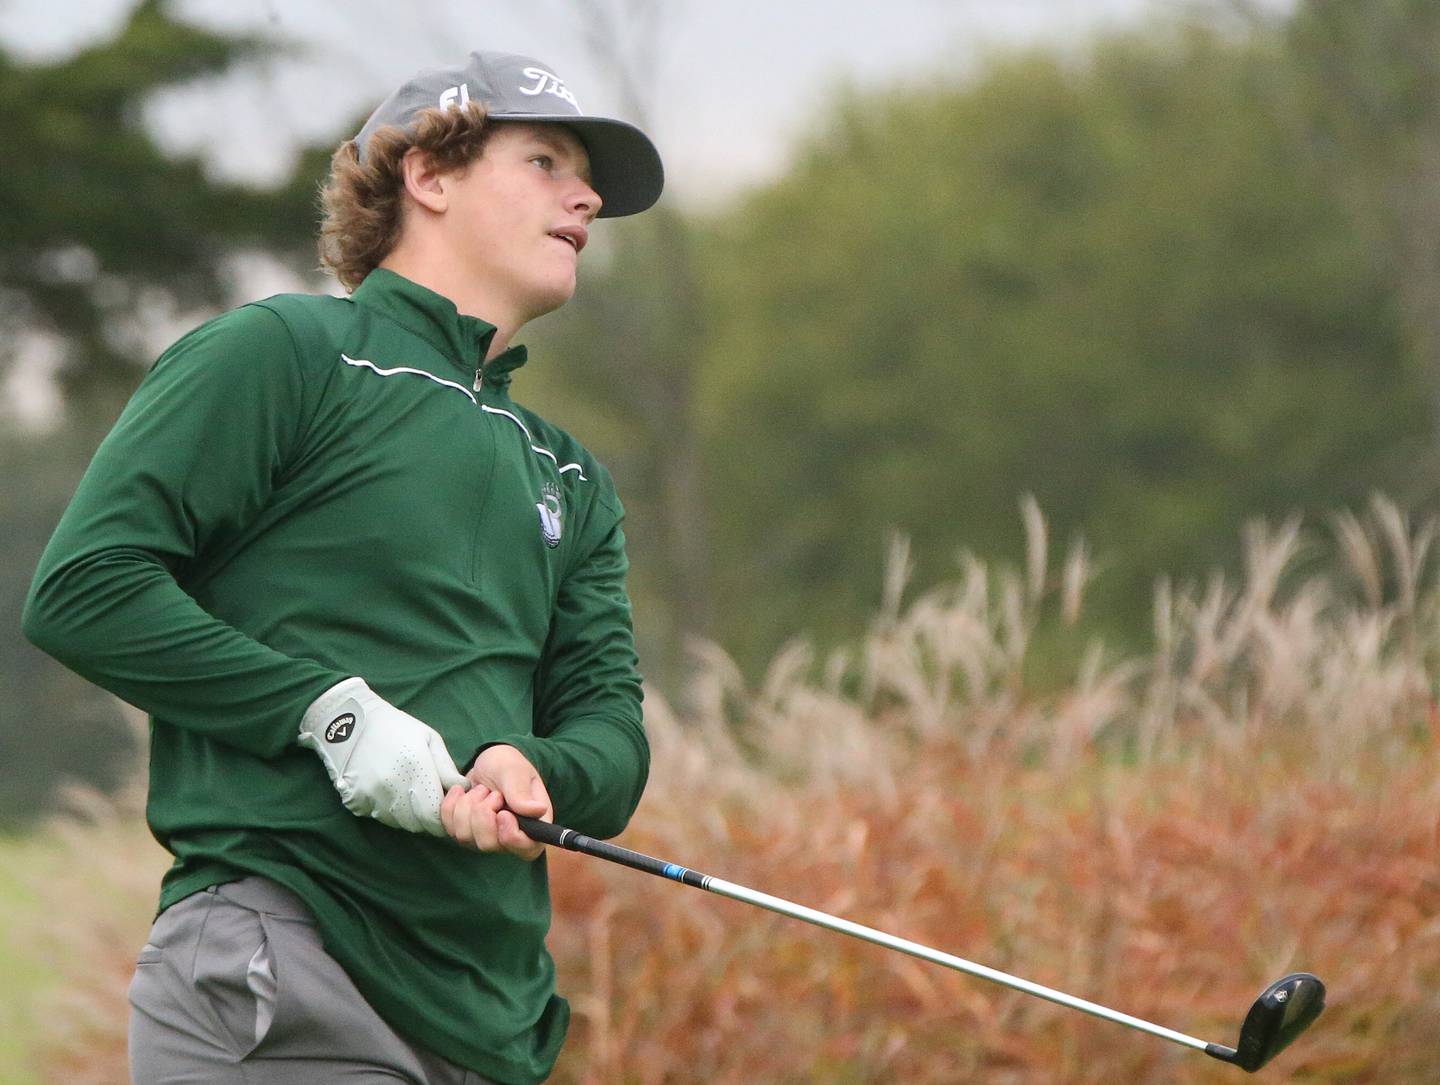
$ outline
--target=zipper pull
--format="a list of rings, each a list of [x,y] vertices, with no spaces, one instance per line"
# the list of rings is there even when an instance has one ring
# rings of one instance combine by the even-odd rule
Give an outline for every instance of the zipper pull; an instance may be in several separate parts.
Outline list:
[[[483,390],[483,381],[484,371],[482,366],[476,368],[473,390],[478,393]]]

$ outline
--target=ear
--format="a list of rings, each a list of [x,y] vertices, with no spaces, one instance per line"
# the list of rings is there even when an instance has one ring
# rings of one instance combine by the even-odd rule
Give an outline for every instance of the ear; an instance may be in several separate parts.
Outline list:
[[[403,179],[407,194],[423,208],[434,213],[442,213],[448,208],[448,200],[442,181],[442,176],[436,169],[432,158],[419,148],[412,147],[406,151],[401,163]]]

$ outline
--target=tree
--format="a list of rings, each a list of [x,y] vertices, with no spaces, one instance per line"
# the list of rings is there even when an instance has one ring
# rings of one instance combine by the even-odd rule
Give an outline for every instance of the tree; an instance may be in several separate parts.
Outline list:
[[[96,413],[107,422],[118,398],[134,387],[138,333],[160,297],[182,306],[220,306],[225,300],[224,255],[248,244],[283,250],[314,234],[310,190],[300,179],[280,192],[264,192],[209,180],[198,161],[167,158],[142,122],[146,98],[158,89],[186,84],[265,54],[277,46],[257,38],[224,36],[174,20],[161,0],[144,0],[114,37],[55,63],[25,65],[0,52],[0,106],[14,152],[0,176],[0,328],[12,344],[22,332],[42,332],[60,341],[66,359],[61,375],[72,405],[102,402]]]
[[[536,329],[536,363],[522,375],[518,396],[582,437],[615,475],[627,510],[626,527],[637,632],[647,675],[675,692],[684,661],[685,637],[708,632],[712,608],[708,563],[710,547],[701,495],[700,426],[693,388],[707,327],[692,256],[694,228],[673,210],[662,205],[625,224],[603,269],[587,268],[577,297]]]
[[[707,343],[700,395],[718,598],[728,605],[718,626],[722,643],[750,645],[753,664],[791,632],[844,633],[877,601],[883,541],[893,527],[912,535],[923,579],[944,576],[959,546],[998,556],[1019,553],[1017,498],[1032,492],[1062,536],[1083,531],[1108,567],[1094,603],[1129,640],[1143,638],[1151,582],[1158,573],[1196,574],[1230,561],[1239,523],[1256,516],[1349,504],[1397,481],[1429,425],[1389,275],[1370,258],[1353,210],[1308,145],[1292,71],[1274,34],[1233,38],[1199,26],[1108,40],[1080,61],[1040,54],[1002,59],[971,82],[843,97],[787,175],[719,220],[702,257],[715,333]]]
[[[1437,492],[1434,467],[1440,466],[1440,65],[1440,7],[1426,0],[1383,0],[1359,5],[1338,0],[1304,0],[1285,29],[1286,42],[1301,93],[1311,156],[1336,182],[1339,194],[1370,240],[1369,258],[1378,273],[1390,280],[1403,314],[1404,327],[1418,369],[1429,390],[1434,448],[1428,458],[1430,468],[1408,491],[1413,498],[1433,498]]]
[[[14,345],[28,334],[45,336],[59,346],[66,406],[64,424],[54,432],[8,432],[0,440],[6,490],[0,500],[0,530],[10,549],[0,580],[0,685],[7,691],[0,719],[0,824],[22,822],[44,811],[57,779],[69,777],[106,787],[126,778],[134,742],[113,700],[45,658],[19,636],[19,613],[38,557],[97,440],[141,376],[141,330],[152,314],[171,306],[219,308],[226,300],[225,256],[246,246],[284,254],[313,236],[313,189],[320,162],[312,151],[287,186],[271,193],[213,182],[196,161],[168,159],[141,121],[148,95],[262,56],[276,45],[256,39],[223,37],[176,21],[157,0],[138,5],[116,36],[55,64],[23,64],[0,52],[0,106],[11,151],[0,177],[0,326],[9,351],[0,353],[0,376],[14,360]]]
[[[526,395],[534,387],[539,405],[597,444],[620,484],[629,512],[626,529],[634,570],[631,579],[640,645],[648,676],[675,691],[684,665],[687,638],[710,633],[714,608],[709,567],[708,515],[702,483],[701,427],[696,412],[696,381],[708,325],[696,260],[694,227],[667,200],[616,230],[608,268],[597,277],[588,268],[579,296],[538,332],[547,372],[526,378]],[[654,73],[664,11],[658,0],[631,0],[616,12],[586,3],[574,7],[592,54],[605,62],[618,89],[623,113],[649,130],[651,88],[641,85],[642,73]]]

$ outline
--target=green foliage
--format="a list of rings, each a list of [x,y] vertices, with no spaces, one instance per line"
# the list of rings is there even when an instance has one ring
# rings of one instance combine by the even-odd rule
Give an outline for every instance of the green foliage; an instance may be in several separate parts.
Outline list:
[[[1374,0],[1361,6],[1341,0],[1303,0],[1286,31],[1287,43],[1296,60],[1303,88],[1332,154],[1347,156],[1334,161],[1350,168],[1392,169],[1398,164],[1410,164],[1423,145],[1433,141],[1440,116],[1440,69],[1435,60],[1440,41],[1440,8],[1426,0]]]
[[[66,424],[54,434],[6,433],[0,445],[6,487],[0,499],[0,529],[9,559],[0,574],[0,684],[5,690],[0,719],[0,825],[25,824],[48,809],[58,781],[79,781],[108,790],[134,772],[134,743],[114,701],[46,658],[22,639],[18,626],[23,600],[37,560],[99,436],[140,376],[136,332],[158,297],[180,306],[218,307],[227,299],[223,257],[239,248],[261,247],[283,256],[302,246],[312,252],[314,182],[321,165],[317,152],[303,160],[293,180],[277,193],[212,182],[197,161],[168,158],[142,124],[142,108],[152,92],[196,81],[274,51],[275,43],[218,35],[175,20],[158,0],[148,0],[136,8],[116,36],[54,63],[22,64],[0,52],[0,111],[10,152],[0,176],[0,332],[11,349],[25,331],[49,335],[63,347]],[[14,358],[0,352],[0,375]]]
[[[575,299],[536,332],[534,360],[517,382],[516,396],[571,429],[597,451],[617,479],[627,511],[626,533],[632,568],[630,582],[638,637],[647,675],[673,688],[684,658],[684,634],[706,632],[714,604],[709,596],[707,510],[703,505],[699,476],[702,426],[695,414],[694,384],[710,321],[701,301],[693,226],[664,205],[624,225],[611,240],[607,266],[595,282],[588,275]]]
[[[79,478],[87,450],[74,432],[63,432],[42,438],[0,437],[0,463],[4,464],[5,488],[0,500],[0,538],[6,539],[7,561],[0,565],[0,613],[10,618],[0,632],[5,648],[0,673],[4,693],[0,717],[0,829],[31,823],[50,809],[59,783],[82,783],[108,792],[132,776],[136,767],[135,743],[114,699],[45,656],[22,638],[17,625],[32,575],[45,544]]]
[[[672,652],[684,630],[710,633],[752,668],[797,632],[842,639],[879,598],[877,567],[892,529],[912,538],[921,583],[947,577],[960,547],[992,556],[1017,549],[1016,501],[1033,493],[1063,539],[1084,534],[1103,568],[1092,603],[1120,642],[1144,640],[1153,578],[1236,565],[1238,526],[1255,517],[1360,504],[1376,489],[1414,505],[1433,500],[1440,375],[1440,172],[1418,168],[1440,159],[1432,43],[1440,18],[1420,0],[1365,7],[1315,0],[1289,20],[1232,33],[1181,24],[1103,40],[1078,60],[1045,53],[1001,57],[964,82],[937,77],[922,90],[842,91],[785,176],[693,229],[682,265],[661,238],[626,228],[613,262],[542,338],[541,407],[572,423],[615,469],[632,514],[639,624]],[[673,430],[697,427],[700,495],[678,507],[661,465],[683,451]],[[699,554],[665,544],[678,518],[705,530]],[[709,605],[681,600],[681,582]]]
[[[1422,442],[1428,419],[1387,282],[1298,123],[1288,69],[1269,44],[1192,31],[1169,41],[1113,39],[1078,67],[1046,54],[1005,59],[971,85],[841,101],[830,124],[810,142],[793,172],[719,221],[705,256],[717,329],[704,358],[699,416],[706,421],[707,481],[714,500],[716,597],[738,603],[719,625],[723,643],[769,646],[802,624],[833,635],[874,599],[876,558],[889,527],[912,535],[924,579],[942,575],[960,543],[991,555],[1014,550],[1014,508],[1021,493],[1034,493],[1063,536],[1083,531],[1109,569],[1096,589],[1116,628],[1135,636],[1157,572],[1193,573],[1230,558],[1236,525],[1257,515],[1355,502],[1395,479],[1395,454]]]
[[[1413,350],[1413,366],[1434,404],[1431,427],[1440,438],[1440,64],[1440,8],[1426,0],[1386,0],[1362,6],[1329,0],[1306,0],[1287,29],[1286,43],[1293,56],[1314,157],[1335,181],[1358,228],[1367,236],[1368,257],[1392,286],[1394,304]],[[1429,500],[1438,495],[1433,454],[1416,474],[1422,481],[1411,491]]]
[[[241,244],[286,249],[314,234],[310,200],[297,201],[295,186],[278,195],[211,181],[198,161],[168,158],[141,122],[146,98],[159,89],[189,84],[276,48],[256,38],[222,36],[175,20],[159,0],[145,0],[114,37],[52,64],[22,64],[0,53],[0,107],[12,152],[0,177],[0,294],[5,300],[4,330],[40,329],[58,336],[68,347],[67,381],[71,394],[127,393],[137,379],[125,336],[148,292],[158,289],[182,305],[218,307],[224,299],[223,254]]]
[[[1181,24],[1103,40],[1084,53],[1000,56],[963,80],[938,74],[921,89],[839,90],[784,176],[704,221],[661,208],[597,238],[579,297],[533,335],[535,361],[517,382],[517,395],[575,431],[614,470],[628,509],[637,622],[648,675],[674,690],[689,632],[716,638],[752,672],[793,634],[846,641],[880,599],[882,553],[893,530],[912,539],[918,584],[947,579],[962,547],[991,558],[1020,549],[1016,501],[1033,493],[1062,543],[1084,534],[1101,568],[1089,604],[1112,644],[1146,639],[1152,580],[1236,565],[1244,520],[1359,505],[1376,489],[1421,507],[1440,494],[1440,167],[1440,13],[1427,0],[1303,0],[1294,15],[1232,33]],[[309,153],[283,190],[264,194],[212,182],[196,162],[168,160],[139,122],[146,94],[265,56],[274,43],[218,36],[174,21],[161,3],[145,2],[115,39],[54,65],[23,65],[0,55],[0,106],[25,153],[0,174],[0,329],[46,328],[68,342],[71,415],[107,420],[136,377],[123,331],[151,290],[186,304],[220,303],[224,255],[238,246],[309,251],[322,152]],[[16,453],[17,476],[65,494],[89,445],[81,435],[58,443],[70,466]],[[5,528],[36,550],[61,503],[51,498],[6,510]],[[34,718],[91,717],[16,662]],[[1059,677],[1073,671],[1067,631],[1037,629],[1037,667]]]

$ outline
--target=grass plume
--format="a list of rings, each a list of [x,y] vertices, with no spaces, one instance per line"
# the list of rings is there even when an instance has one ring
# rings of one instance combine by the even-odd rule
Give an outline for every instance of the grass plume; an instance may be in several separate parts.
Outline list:
[[[1153,652],[1123,659],[1092,640],[1075,651],[1069,681],[1036,686],[1027,671],[1037,629],[1049,620],[1084,631],[1083,595],[1095,568],[1078,542],[1053,566],[1044,520],[1026,503],[1027,557],[1013,572],[964,556],[952,581],[912,592],[906,544],[893,544],[880,612],[851,650],[821,659],[802,642],[786,647],[752,688],[717,645],[697,645],[698,672],[683,715],[652,694],[646,709],[655,755],[650,785],[626,844],[927,943],[1209,1039],[1230,1042],[1258,989],[1285,970],[1310,968],[1329,982],[1331,1009],[1268,1073],[1271,1081],[1405,1083],[1428,1078],[1440,996],[1440,725],[1429,682],[1440,646],[1440,594],[1433,566],[1434,521],[1418,524],[1378,497],[1365,514],[1335,517],[1328,536],[1310,536],[1298,520],[1248,530],[1243,578],[1156,584]],[[573,1035],[553,1080],[561,1085],[765,1082],[1197,1083],[1234,1081],[1236,1071],[1142,1035],[744,906],[562,852],[551,856],[556,904],[551,943],[576,1014]],[[38,1075],[49,1082],[123,1080],[124,981],[143,933],[158,874],[134,812],[50,831],[52,862],[34,880],[65,981],[45,995],[34,1042]],[[80,855],[103,860],[68,878]]]

